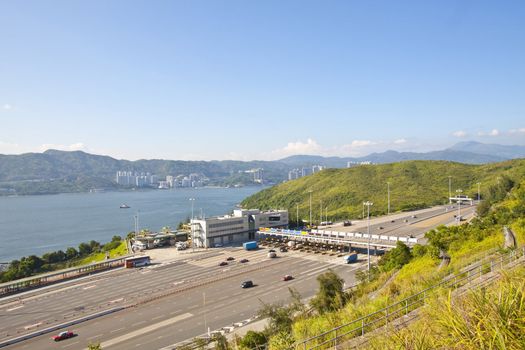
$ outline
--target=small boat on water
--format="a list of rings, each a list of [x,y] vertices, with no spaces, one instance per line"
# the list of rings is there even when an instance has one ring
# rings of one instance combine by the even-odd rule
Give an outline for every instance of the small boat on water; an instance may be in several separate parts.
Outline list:
[[[120,207],[120,209],[126,209],[131,207],[126,204],[121,204]]]

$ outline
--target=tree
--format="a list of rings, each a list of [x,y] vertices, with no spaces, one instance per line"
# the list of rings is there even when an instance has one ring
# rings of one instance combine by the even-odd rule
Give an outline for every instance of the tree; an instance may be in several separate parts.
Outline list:
[[[102,348],[100,344],[101,343],[91,343],[89,344],[88,345],[88,350],[102,350]]]
[[[92,251],[92,249],[90,245],[84,242],[79,245],[78,250],[80,256],[84,256],[89,255]]]
[[[264,333],[260,332],[253,331],[249,330],[241,340],[239,344],[241,348],[252,350],[250,349],[255,349],[262,346],[267,343],[267,338]]]
[[[393,269],[400,268],[406,264],[412,259],[412,255],[408,246],[404,243],[398,240],[395,248],[386,253],[383,257],[379,262],[378,265],[382,267],[384,271],[389,271]]]
[[[78,255],[78,251],[74,248],[72,247],[70,247],[66,249],[66,258],[67,260],[71,260],[77,257]]]
[[[122,241],[122,237],[118,235],[114,235],[112,238],[111,242],[118,242]]]
[[[318,276],[317,280],[319,284],[319,290],[315,297],[311,301],[310,303],[319,314],[331,311],[334,311],[343,307],[348,299],[343,289],[344,287],[344,280],[339,277],[335,272],[330,269],[328,271]]]

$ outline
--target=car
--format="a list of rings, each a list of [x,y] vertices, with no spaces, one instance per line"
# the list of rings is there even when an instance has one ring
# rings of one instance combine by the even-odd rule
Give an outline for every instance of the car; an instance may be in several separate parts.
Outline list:
[[[391,220],[391,223],[395,223],[395,220]]]
[[[53,340],[55,341],[59,341],[70,338],[74,337],[76,335],[71,331],[64,331],[62,332],[61,332],[57,335],[52,337]]]
[[[241,288],[249,288],[254,286],[253,282],[250,280],[248,280],[241,283]]]
[[[282,278],[283,281],[288,281],[293,279],[294,278],[290,275],[284,275]]]
[[[238,262],[242,263],[246,263],[250,261],[247,259],[242,259]]]
[[[273,252],[273,253],[277,252],[273,249],[271,249],[270,248],[269,253]]]
[[[417,218],[417,216],[416,215],[412,215],[412,218]]]
[[[228,265],[228,262],[227,261],[223,261],[219,263],[219,266],[224,266]]]
[[[215,246],[213,247],[218,248],[223,247],[223,245],[219,243],[217,243],[213,245]]]
[[[404,222],[407,223],[408,221],[408,219],[405,219]]]
[[[280,249],[280,252],[287,252],[288,251],[286,247],[280,247],[279,251]]]
[[[225,260],[230,261],[236,260],[235,259],[235,258],[230,256],[231,257],[229,257]]]
[[[384,228],[381,226],[379,226],[379,230],[382,230]]]

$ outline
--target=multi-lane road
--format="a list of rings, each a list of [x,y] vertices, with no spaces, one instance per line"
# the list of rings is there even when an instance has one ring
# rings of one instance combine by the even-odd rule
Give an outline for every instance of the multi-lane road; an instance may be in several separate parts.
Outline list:
[[[180,255],[162,263],[139,269],[122,269],[10,297],[0,299],[0,342],[41,329],[109,309],[123,307],[120,311],[69,327],[78,336],[55,344],[50,338],[52,334],[46,334],[6,347],[10,349],[85,349],[90,342],[102,344],[104,349],[159,349],[204,334],[207,329],[215,330],[252,317],[261,306],[261,301],[266,303],[281,302],[286,303],[289,299],[288,287],[295,287],[305,299],[313,296],[317,290],[316,276],[331,268],[343,278],[348,286],[355,283],[355,271],[366,266],[366,255],[361,255],[358,264],[344,265],[340,257],[294,252],[280,253],[277,259],[266,258],[267,250],[245,251],[240,248],[225,248]],[[371,232],[379,232],[401,236],[412,235],[416,237],[440,224],[452,224],[456,210],[439,207],[434,209],[394,215],[371,220]],[[347,229],[358,231],[366,227],[366,221],[350,227],[334,226],[332,230]],[[241,282],[250,279],[256,284],[254,288],[240,289]],[[461,210],[464,216],[472,215],[474,207],[466,207]],[[217,265],[230,256],[236,259],[227,266]],[[293,280],[285,282],[280,279],[285,273],[294,276]],[[239,259],[248,258],[248,263],[240,264]]]

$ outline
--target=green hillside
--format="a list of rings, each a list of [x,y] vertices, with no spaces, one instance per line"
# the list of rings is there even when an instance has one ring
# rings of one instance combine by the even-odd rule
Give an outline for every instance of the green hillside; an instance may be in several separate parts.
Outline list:
[[[312,190],[312,215],[314,224],[320,221],[321,201],[324,215],[327,207],[328,220],[352,218],[361,218],[363,201],[372,201],[371,215],[385,214],[387,210],[387,182],[390,182],[390,202],[391,212],[419,208],[448,202],[449,184],[449,176],[452,177],[452,191],[454,195],[457,189],[462,189],[463,193],[472,198],[477,198],[477,182],[481,183],[481,198],[489,186],[499,181],[517,181],[525,176],[525,159],[519,159],[504,162],[481,165],[472,165],[443,161],[412,161],[375,165],[365,165],[347,169],[327,169],[313,175],[280,184],[257,193],[245,199],[241,204],[243,208],[257,208],[264,209],[277,208],[290,210],[290,221],[296,221],[296,207],[299,206],[299,218],[305,221],[309,220],[309,191]]]

